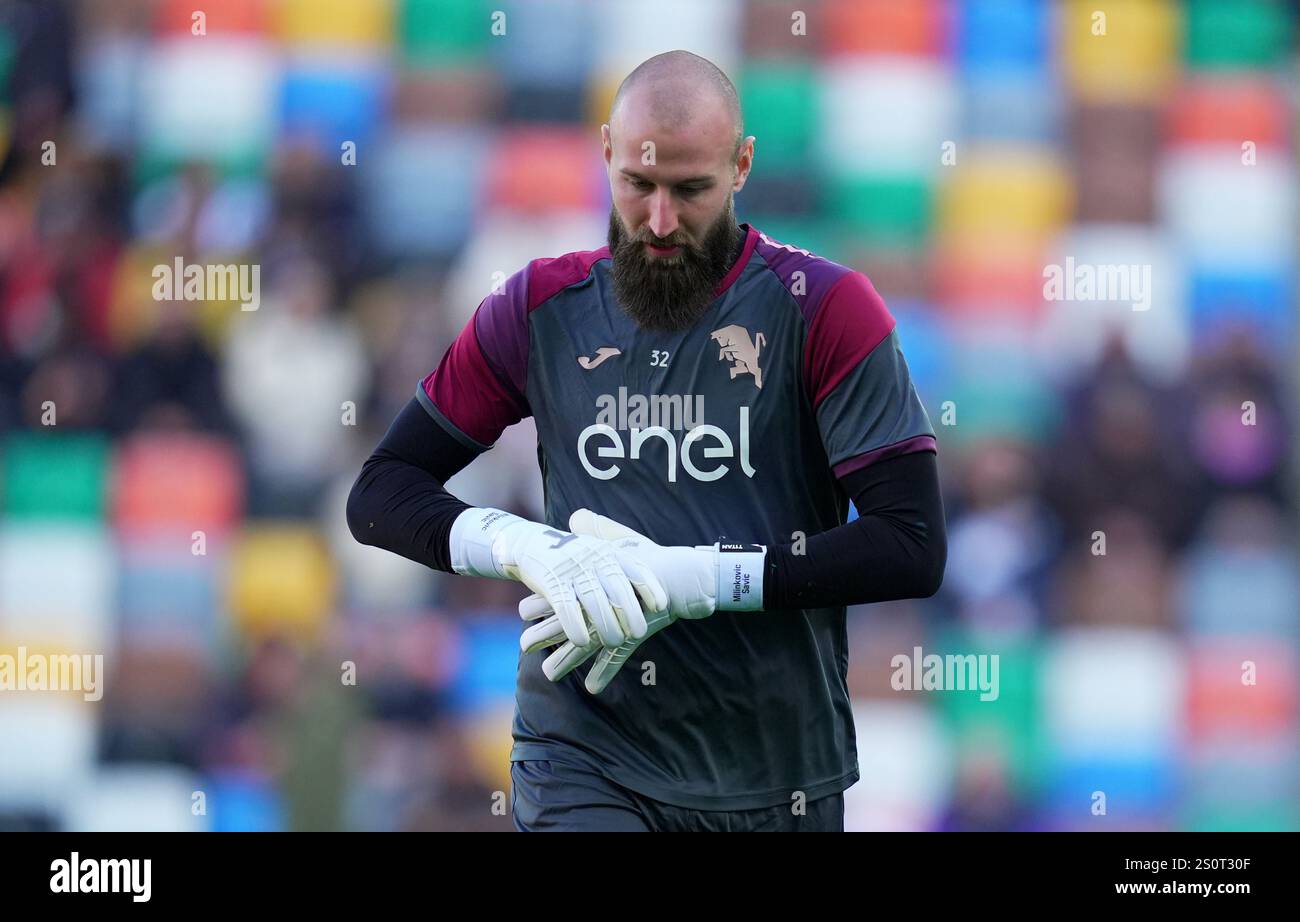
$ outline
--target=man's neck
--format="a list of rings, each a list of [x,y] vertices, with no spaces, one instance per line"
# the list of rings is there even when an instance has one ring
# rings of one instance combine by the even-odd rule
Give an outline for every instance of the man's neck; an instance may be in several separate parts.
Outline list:
[[[743,252],[747,237],[747,232],[744,228],[737,225],[738,238],[731,254],[729,265],[734,266],[739,260]]]

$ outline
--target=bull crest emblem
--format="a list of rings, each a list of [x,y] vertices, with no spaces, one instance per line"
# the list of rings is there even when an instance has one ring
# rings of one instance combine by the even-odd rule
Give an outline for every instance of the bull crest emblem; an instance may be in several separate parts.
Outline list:
[[[752,340],[746,328],[732,324],[711,332],[711,338],[720,345],[719,360],[728,360],[734,363],[730,369],[730,377],[733,381],[738,375],[747,373],[753,375],[756,387],[762,388],[762,373],[759,364],[759,355],[766,342],[764,334],[760,332]]]

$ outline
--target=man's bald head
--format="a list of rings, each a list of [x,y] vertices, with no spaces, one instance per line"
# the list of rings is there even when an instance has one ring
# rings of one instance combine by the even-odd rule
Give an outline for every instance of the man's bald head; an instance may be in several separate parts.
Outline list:
[[[721,69],[705,58],[683,50],[675,50],[651,57],[634,69],[622,82],[612,103],[609,122],[612,131],[620,122],[620,111],[633,96],[654,122],[667,128],[682,128],[702,117],[725,118],[734,137],[733,161],[739,153],[743,138],[743,121],[738,94],[732,82]]]
[[[609,123],[601,126],[602,150],[610,181],[611,207],[609,242],[615,295],[626,312],[644,329],[680,330],[696,321],[714,300],[716,287],[737,259],[745,234],[735,221],[734,196],[744,187],[753,163],[755,138],[744,136],[738,97],[731,81],[712,63],[687,51],[673,51],[648,59],[626,77],[615,96]]]

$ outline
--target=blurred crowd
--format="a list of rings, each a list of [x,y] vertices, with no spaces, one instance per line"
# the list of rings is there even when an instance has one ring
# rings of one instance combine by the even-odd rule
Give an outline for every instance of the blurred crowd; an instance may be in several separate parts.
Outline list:
[[[342,507],[361,462],[493,285],[534,258],[603,245],[609,205],[598,130],[621,78],[647,56],[681,46],[711,59],[736,81],[757,157],[736,213],[772,237],[866,271],[898,320],[905,356],[938,434],[951,546],[945,585],[934,599],[850,608],[851,671],[862,779],[846,796],[848,829],[1293,829],[1300,827],[1295,499],[1295,7],[1263,0],[1135,0],[1111,5],[1027,0],[752,0],[222,0],[204,5],[166,0],[14,0],[0,6],[0,648],[105,653],[105,697],[0,690],[0,829],[508,829],[510,719],[520,628],[516,584],[445,576],[351,540]],[[463,500],[542,516],[535,434],[526,420],[448,485]],[[1000,695],[891,689],[892,658],[914,651],[998,654]],[[155,298],[155,266],[185,263],[259,265],[261,303]],[[1151,304],[1045,295],[1044,267],[1074,263],[1148,268]]]

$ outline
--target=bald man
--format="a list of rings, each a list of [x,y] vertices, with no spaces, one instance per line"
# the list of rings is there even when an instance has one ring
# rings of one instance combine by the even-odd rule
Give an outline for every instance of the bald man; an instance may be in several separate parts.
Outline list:
[[[859,778],[847,681],[846,605],[932,595],[941,581],[947,551],[934,433],[910,379],[892,318],[865,275],[736,223],[734,199],[753,167],[755,137],[745,135],[737,93],[728,77],[702,57],[676,50],[647,60],[624,79],[600,136],[612,197],[607,246],[532,261],[487,298],[367,460],[348,500],[347,516],[354,537],[446,572],[520,580],[535,591],[519,605],[525,621],[511,753],[514,823],[520,830],[842,830],[844,790]],[[535,419],[545,495],[544,523],[460,502],[442,485],[526,415]],[[847,522],[850,497],[860,516]]]

